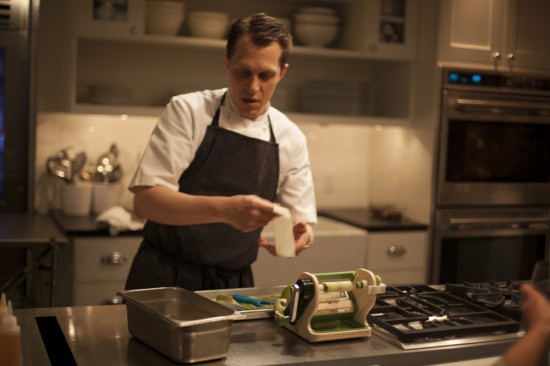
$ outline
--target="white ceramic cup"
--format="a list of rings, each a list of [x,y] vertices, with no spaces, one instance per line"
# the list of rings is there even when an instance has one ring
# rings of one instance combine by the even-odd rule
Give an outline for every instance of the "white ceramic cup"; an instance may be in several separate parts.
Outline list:
[[[82,216],[89,215],[90,213],[92,197],[92,184],[85,182],[79,182],[64,185],[61,189],[61,207],[64,214],[72,216]]]
[[[114,206],[118,205],[121,193],[121,183],[93,183],[92,208],[92,212],[96,214],[106,210]]]

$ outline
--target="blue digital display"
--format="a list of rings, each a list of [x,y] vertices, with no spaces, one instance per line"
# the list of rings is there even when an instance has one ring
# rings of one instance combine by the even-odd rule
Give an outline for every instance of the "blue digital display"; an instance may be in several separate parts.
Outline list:
[[[459,75],[458,73],[454,73],[452,72],[448,74],[449,83],[450,82],[458,82],[459,80]]]
[[[472,83],[477,84],[481,83],[482,79],[482,76],[478,74],[475,74],[471,76],[471,79]]]

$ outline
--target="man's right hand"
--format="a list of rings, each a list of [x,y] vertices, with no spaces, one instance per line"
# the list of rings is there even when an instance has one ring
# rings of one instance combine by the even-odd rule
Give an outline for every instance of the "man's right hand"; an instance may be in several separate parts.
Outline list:
[[[273,203],[260,197],[253,195],[238,195],[236,196],[228,197],[223,210],[224,221],[242,232],[250,232],[255,230],[268,224],[276,215],[273,211],[274,207]]]

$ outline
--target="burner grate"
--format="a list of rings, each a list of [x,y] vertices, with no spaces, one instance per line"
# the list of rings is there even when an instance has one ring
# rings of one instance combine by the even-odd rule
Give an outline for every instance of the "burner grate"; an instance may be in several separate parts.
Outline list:
[[[388,287],[385,294],[378,295],[376,303],[368,316],[368,321],[392,334],[402,342],[411,342],[423,339],[449,338],[483,334],[499,334],[519,331],[519,323],[484,306],[475,303],[464,297],[454,295],[446,291],[440,291],[425,285],[407,285],[401,286]]]

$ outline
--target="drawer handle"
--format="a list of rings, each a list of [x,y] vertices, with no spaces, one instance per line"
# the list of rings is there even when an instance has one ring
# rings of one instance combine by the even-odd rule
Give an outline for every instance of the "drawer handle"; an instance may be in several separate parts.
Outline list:
[[[390,257],[396,257],[403,256],[406,252],[406,248],[402,246],[391,245],[386,251],[386,254]]]
[[[100,303],[100,305],[118,305],[123,303],[121,298],[114,296],[114,297],[107,299],[102,300]]]
[[[114,252],[112,253],[103,255],[100,260],[102,264],[113,265],[121,265],[126,263],[127,259],[122,253],[118,252]]]

